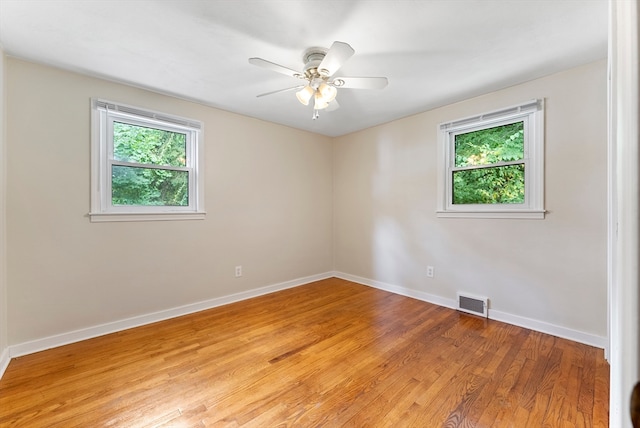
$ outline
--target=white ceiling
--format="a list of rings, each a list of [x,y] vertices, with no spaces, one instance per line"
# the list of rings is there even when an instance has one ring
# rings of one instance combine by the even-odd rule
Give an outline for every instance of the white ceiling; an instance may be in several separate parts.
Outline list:
[[[607,0],[438,0],[406,1],[360,0],[356,1],[300,0],[0,0],[0,42],[8,55],[158,91],[241,114],[330,136],[338,136],[489,92],[607,57]],[[292,90],[257,99],[255,95],[298,85],[297,79],[249,64],[249,57],[258,57],[301,71],[303,50],[312,46],[329,47],[335,40],[348,43],[357,51],[335,76],[386,76],[390,84],[383,90],[339,89],[340,109],[330,112],[322,111],[319,120],[312,120],[312,106],[301,106]]]

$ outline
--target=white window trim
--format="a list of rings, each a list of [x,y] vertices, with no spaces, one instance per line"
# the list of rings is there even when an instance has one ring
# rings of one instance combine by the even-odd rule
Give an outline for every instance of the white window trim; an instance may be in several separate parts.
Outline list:
[[[545,214],[544,205],[544,100],[532,100],[525,103],[475,116],[440,124],[438,130],[439,137],[438,146],[438,184],[437,217],[466,218],[485,218],[544,219]],[[453,137],[462,131],[468,132],[514,122],[519,120],[525,120],[525,202],[521,204],[472,204],[464,205],[452,203]]]
[[[204,219],[204,173],[203,124],[197,121],[95,98],[91,102],[91,209],[89,215],[91,222],[135,221],[186,220]],[[189,207],[148,206],[112,206],[111,201],[111,178],[110,173],[112,164],[117,163],[113,161],[112,126],[113,120],[119,118],[127,122],[163,129],[187,133],[187,164],[185,168],[192,176],[189,185]]]

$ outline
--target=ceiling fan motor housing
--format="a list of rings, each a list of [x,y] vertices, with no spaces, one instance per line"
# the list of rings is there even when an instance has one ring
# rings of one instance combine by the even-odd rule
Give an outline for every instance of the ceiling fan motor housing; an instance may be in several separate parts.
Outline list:
[[[303,61],[305,64],[304,69],[304,73],[307,79],[311,80],[319,78],[323,80],[327,80],[329,76],[327,70],[318,70],[318,66],[319,66],[326,55],[329,49],[318,47],[312,47],[305,50],[303,56]]]

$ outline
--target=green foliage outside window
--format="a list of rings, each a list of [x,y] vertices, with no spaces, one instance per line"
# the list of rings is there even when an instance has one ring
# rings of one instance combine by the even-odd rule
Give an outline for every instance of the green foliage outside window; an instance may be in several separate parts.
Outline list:
[[[186,134],[117,122],[113,122],[114,160],[139,164],[135,166],[117,165],[112,166],[112,205],[173,206],[188,206],[188,172],[182,170],[153,168],[153,166],[182,167],[186,166]]]
[[[524,122],[516,123],[455,135],[455,167],[460,169],[453,170],[453,204],[517,204],[524,203],[525,189],[525,172],[524,163],[519,163],[504,165],[505,162],[516,162],[524,159]]]

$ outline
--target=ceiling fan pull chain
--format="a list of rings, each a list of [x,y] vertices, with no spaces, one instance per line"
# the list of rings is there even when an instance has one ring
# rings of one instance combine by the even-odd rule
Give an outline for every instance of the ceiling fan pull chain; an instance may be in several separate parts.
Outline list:
[[[312,116],[312,119],[315,120],[319,118],[319,110],[316,109],[315,108]]]

